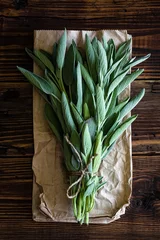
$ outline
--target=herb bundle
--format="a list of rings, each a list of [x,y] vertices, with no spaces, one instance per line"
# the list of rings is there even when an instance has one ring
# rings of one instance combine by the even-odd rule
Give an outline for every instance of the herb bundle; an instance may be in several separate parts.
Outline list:
[[[25,49],[28,54],[43,71],[43,77],[35,74],[23,68],[18,67],[22,74],[35,86],[46,102],[44,112],[49,125],[62,147],[64,155],[64,161],[69,176],[70,184],[67,191],[67,197],[72,199],[74,215],[78,222],[83,223],[89,223],[89,212],[93,209],[97,192],[106,182],[103,181],[103,177],[98,175],[98,171],[102,161],[111,150],[118,139],[137,117],[137,114],[127,118],[128,113],[137,105],[144,95],[145,91],[143,88],[134,98],[126,98],[119,102],[119,96],[128,86],[132,82],[143,72],[143,69],[138,69],[129,74],[130,69],[140,63],[146,60],[150,55],[145,56],[138,59],[134,58],[130,59],[130,46],[131,40],[124,42],[116,49],[114,42],[112,39],[107,42],[103,37],[100,42],[96,37],[91,41],[87,35],[85,41],[85,49],[79,49],[73,40],[68,49],[66,45],[67,39],[67,32],[66,29],[58,42],[54,44],[52,54],[42,50],[33,50]]]

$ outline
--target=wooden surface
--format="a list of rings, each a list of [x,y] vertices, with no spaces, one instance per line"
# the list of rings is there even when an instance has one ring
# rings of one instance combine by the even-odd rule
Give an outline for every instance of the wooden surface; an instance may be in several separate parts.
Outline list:
[[[123,239],[128,240],[160,240],[160,13],[160,2],[155,0],[77,0],[58,0],[28,0],[28,2],[24,0],[1,0],[0,3],[0,240],[32,240],[71,239],[108,239],[119,240]],[[52,223],[37,223],[32,221],[31,205],[32,189],[32,172],[31,165],[33,153],[32,114],[32,87],[16,69],[16,65],[20,65],[28,69],[32,69],[32,63],[26,55],[24,51],[24,46],[32,48],[33,44],[33,29],[64,29],[65,26],[68,29],[127,29],[129,33],[133,35],[133,55],[143,55],[151,52],[152,57],[140,66],[145,68],[145,73],[137,80],[132,84],[132,94],[136,93],[142,87],[146,87],[146,94],[143,100],[136,108],[134,112],[139,113],[139,117],[133,125],[133,193],[130,206],[120,220],[108,225],[100,225],[80,226],[76,224]]]

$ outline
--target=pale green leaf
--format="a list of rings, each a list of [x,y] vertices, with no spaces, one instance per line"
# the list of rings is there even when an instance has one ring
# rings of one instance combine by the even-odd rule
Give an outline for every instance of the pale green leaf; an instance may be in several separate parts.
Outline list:
[[[113,144],[123,133],[132,123],[137,117],[137,115],[135,115],[129,118],[117,127],[117,128],[111,137],[109,141],[109,145]]]
[[[87,34],[86,33],[85,40],[86,55],[87,63],[89,68],[89,72],[91,76],[95,83],[97,80],[96,66],[96,62],[95,53],[93,47]]]
[[[83,122],[83,119],[81,115],[76,107],[73,103],[70,103],[71,108],[74,118],[76,121],[76,123],[78,124],[79,128]]]
[[[114,89],[119,85],[117,84],[121,84],[120,83],[124,78],[128,72],[128,70],[126,70],[124,71],[114,79],[113,80],[110,85],[108,91],[107,95],[108,93],[108,97]]]
[[[57,56],[56,61],[58,69],[62,69],[64,62],[65,55],[66,49],[67,34],[66,29],[59,40],[57,48]]]
[[[54,72],[54,67],[51,61],[44,53],[39,50],[34,50],[34,53],[43,63],[53,74]]]
[[[62,142],[62,138],[63,134],[61,126],[57,117],[55,114],[55,113],[52,108],[49,104],[45,104],[45,110],[44,108],[45,116],[48,122],[51,129],[59,141]]]
[[[101,87],[97,85],[96,90],[96,102],[97,112],[98,124],[100,124],[104,120],[106,112],[105,107],[104,95],[103,91]]]
[[[130,74],[129,74],[126,76],[124,78],[117,87],[117,95],[119,95],[124,89],[125,91],[125,88],[137,78],[144,70],[145,69],[140,69],[139,71],[139,69],[135,71]]]
[[[94,95],[95,89],[93,80],[86,69],[82,64],[80,64],[82,76],[85,81],[87,86],[89,89],[92,95],[93,93]]]
[[[92,142],[89,130],[88,125],[89,124],[85,123],[82,131],[82,142],[83,152],[88,159],[88,157],[91,151],[92,147]]]
[[[51,94],[53,93],[53,89],[52,86],[46,79],[39,76],[23,68],[19,67],[17,67],[20,72],[28,79],[31,83],[32,84],[36,87],[41,90],[45,93],[47,94]]]
[[[76,105],[79,112],[81,115],[82,111],[83,97],[82,79],[81,70],[80,68],[80,66],[79,62],[76,69],[76,73],[77,87],[77,105]]]
[[[128,102],[122,109],[120,113],[119,120],[122,120],[123,118],[124,117],[136,106],[143,97],[145,93],[145,89],[142,89],[139,93]]]
[[[70,133],[74,130],[76,130],[76,127],[74,122],[72,116],[70,109],[70,107],[68,101],[64,92],[63,91],[61,100],[62,108],[63,116],[68,130]]]
[[[95,143],[94,150],[94,154],[95,158],[93,160],[93,173],[96,173],[97,172],[99,168],[101,163],[102,147],[102,143],[103,131],[100,131],[96,138]]]

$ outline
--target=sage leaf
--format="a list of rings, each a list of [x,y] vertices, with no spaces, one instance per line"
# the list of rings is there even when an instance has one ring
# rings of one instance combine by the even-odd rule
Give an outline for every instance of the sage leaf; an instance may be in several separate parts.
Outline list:
[[[95,182],[92,182],[87,188],[84,194],[84,198],[87,198],[85,197],[89,196],[94,192],[95,188]]]
[[[45,116],[48,122],[51,129],[59,141],[62,142],[62,138],[63,134],[62,129],[59,123],[59,121],[52,108],[49,104],[45,104],[45,110],[44,108]]]
[[[113,81],[110,85],[108,91],[107,95],[108,93],[108,97],[114,89],[119,85],[117,84],[121,84],[120,83],[124,78],[128,72],[128,70],[126,70],[124,71],[114,79],[113,80]]]
[[[54,67],[51,61],[44,53],[39,50],[34,50],[34,53],[43,63],[53,74],[54,72]]]
[[[122,120],[123,118],[124,117],[134,108],[143,97],[145,93],[145,89],[142,89],[139,93],[126,104],[122,109],[120,113],[119,120]]]
[[[128,103],[129,99],[129,97],[127,98],[123,101],[119,103],[119,104],[115,106],[114,111],[116,113],[120,112],[121,109]]]
[[[42,70],[46,70],[44,69],[46,68],[44,64],[39,58],[34,55],[34,54],[30,49],[26,48],[25,48],[25,50],[27,53],[34,61]]]
[[[106,52],[104,48],[103,47],[102,43],[99,41],[98,42],[98,54],[100,70],[102,72],[103,78],[107,72],[108,68],[108,64]]]
[[[120,45],[118,48],[118,50],[116,52],[116,59],[119,58],[121,58],[125,53],[126,52],[130,49],[130,45],[131,45],[132,38],[131,38],[125,42],[121,44]]]
[[[96,66],[96,62],[95,53],[93,47],[87,34],[86,33],[85,39],[86,55],[87,63],[89,68],[89,72],[91,76],[95,83],[97,80]]]
[[[71,44],[67,52],[66,53],[64,62],[63,71],[63,79],[64,81],[67,86],[71,85],[74,79],[74,75],[75,61],[75,53],[72,45]]]
[[[92,117],[88,119],[84,122],[88,124],[89,131],[92,141],[94,140],[95,134],[97,130],[97,125],[93,117]]]
[[[75,105],[71,102],[70,104],[73,115],[80,129],[82,123],[83,123],[84,120],[83,119],[81,115]]]
[[[89,130],[88,125],[89,124],[85,123],[82,131],[82,142],[83,152],[88,159],[92,146],[92,142]]]
[[[36,87],[41,90],[45,93],[48,94],[52,94],[53,91],[52,86],[46,79],[39,76],[23,68],[19,67],[17,67],[20,72],[28,79],[31,83],[32,84]]]
[[[80,66],[79,62],[76,69],[76,73],[77,87],[77,105],[76,105],[79,112],[81,115],[82,111],[83,97],[82,79],[81,70],[80,68]]]
[[[66,46],[67,36],[66,29],[59,40],[57,48],[57,56],[56,61],[58,69],[62,69],[64,62],[65,54],[66,50]]]
[[[137,78],[144,70],[145,69],[140,69],[139,71],[139,69],[133,72],[134,73],[129,74],[125,77],[124,78],[117,87],[117,95],[119,95],[124,89],[125,91],[125,88]]]
[[[141,57],[138,59],[134,58],[130,60],[128,64],[127,63],[125,67],[124,65],[124,70],[131,68],[139,64],[148,59],[151,55],[152,54],[149,54],[143,57]]]
[[[80,64],[82,76],[85,81],[87,86],[89,89],[92,95],[93,93],[94,95],[95,89],[93,80],[86,69],[82,64]]]
[[[84,103],[83,108],[83,116],[86,121],[89,117],[90,119],[90,113],[87,103]]]
[[[74,40],[72,40],[72,44],[74,49],[75,54],[75,58],[78,65],[78,62],[82,64],[83,64],[83,60],[81,55],[77,48],[76,44]]]
[[[133,116],[129,118],[125,121],[119,126],[118,127],[115,131],[111,137],[109,141],[109,145],[113,144],[122,134],[131,124],[137,117],[137,115],[133,115]]]
[[[103,131],[100,131],[96,138],[94,150],[94,154],[95,158],[93,160],[93,173],[96,173],[97,172],[99,168],[101,163],[102,147],[102,143]]]
[[[62,92],[61,102],[62,106],[62,110],[64,119],[68,130],[70,134],[73,130],[76,130],[76,127],[74,122],[72,116],[70,109],[70,107],[68,101],[64,92]]]
[[[105,108],[105,104],[104,95],[102,88],[98,85],[97,84],[96,91],[96,103],[97,111],[98,125],[104,120],[106,112]]]

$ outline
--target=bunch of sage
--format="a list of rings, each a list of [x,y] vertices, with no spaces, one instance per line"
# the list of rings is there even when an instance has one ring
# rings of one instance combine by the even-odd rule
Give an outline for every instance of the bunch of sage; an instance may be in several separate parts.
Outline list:
[[[66,29],[58,42],[54,44],[52,54],[42,50],[33,50],[25,49],[28,54],[43,71],[43,77],[35,74],[23,68],[18,67],[21,73],[35,86],[46,102],[44,112],[49,125],[62,147],[64,155],[64,161],[69,176],[70,184],[67,191],[67,197],[72,199],[74,215],[78,222],[83,223],[89,223],[89,214],[94,206],[96,194],[104,185],[103,177],[98,175],[98,171],[102,161],[111,150],[117,140],[137,117],[137,115],[127,117],[130,112],[144,96],[145,90],[143,89],[133,98],[127,98],[119,101],[119,96],[143,71],[143,69],[138,69],[129,74],[130,69],[140,63],[146,60],[150,55],[139,58],[130,58],[130,46],[131,40],[124,42],[116,49],[114,42],[111,38],[107,43],[105,38],[98,40],[95,36],[91,41],[86,33],[85,45],[85,49],[79,49],[73,40],[71,45],[67,48],[66,44],[67,40],[67,32]]]

